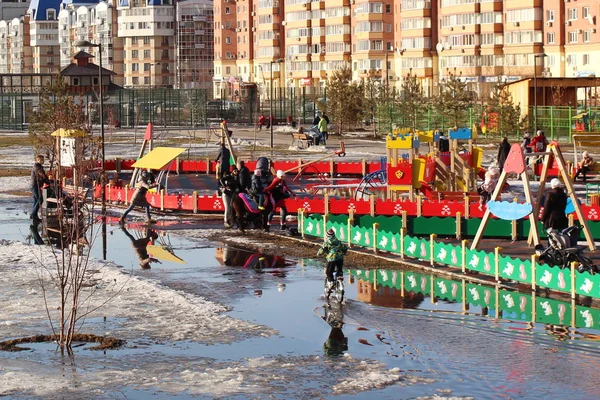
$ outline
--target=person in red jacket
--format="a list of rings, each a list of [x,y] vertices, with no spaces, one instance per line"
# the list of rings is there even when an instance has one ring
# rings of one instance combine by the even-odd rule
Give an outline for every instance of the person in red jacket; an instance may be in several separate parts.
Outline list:
[[[545,152],[548,144],[548,142],[542,130],[538,130],[535,137],[531,140],[528,146],[531,148],[533,153],[540,152]],[[543,157],[537,156],[536,160],[536,164],[542,163]]]
[[[280,208],[280,229],[283,230],[287,229],[286,223],[287,211],[285,204],[285,199],[295,195],[293,191],[288,187],[284,179],[285,175],[284,171],[278,170],[274,179],[263,191],[272,195],[275,202],[275,206],[268,216],[268,224],[270,225],[274,213],[277,206]]]

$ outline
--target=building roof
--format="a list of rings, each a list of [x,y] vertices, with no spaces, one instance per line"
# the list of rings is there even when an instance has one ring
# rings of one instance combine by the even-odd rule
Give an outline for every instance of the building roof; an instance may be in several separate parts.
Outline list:
[[[79,51],[79,52],[75,54],[74,59],[87,59],[94,58],[94,56],[84,51]]]
[[[62,0],[31,0],[31,2],[28,10],[31,20],[38,21],[47,21],[47,10],[51,9],[55,10],[55,18],[57,19],[60,9],[60,5]]]
[[[63,76],[97,76],[99,73],[99,66],[93,63],[90,63],[86,66],[82,66],[72,63],[62,69],[60,73]],[[102,67],[102,76],[111,75],[116,75],[116,73],[112,71]]]

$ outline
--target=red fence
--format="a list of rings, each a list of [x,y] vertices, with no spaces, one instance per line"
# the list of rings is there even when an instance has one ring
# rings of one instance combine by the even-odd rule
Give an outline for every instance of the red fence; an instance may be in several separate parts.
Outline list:
[[[327,196],[321,197],[302,195],[284,201],[290,213],[302,208],[308,213],[315,213],[348,214],[351,209],[355,215],[376,215],[401,216],[405,210],[407,216],[444,217],[454,217],[460,212],[463,217],[471,217],[482,218],[484,213],[478,209],[479,202],[465,203],[461,201],[431,200],[419,197],[414,201],[389,201],[371,198],[370,200],[357,200]],[[197,213],[223,212],[224,208],[220,197],[216,195],[198,195],[166,194],[162,191],[158,193],[149,193],[147,198],[153,207],[163,210],[183,211]],[[118,204],[128,204],[135,189],[124,187],[106,186],[106,198],[108,202]],[[583,214],[589,221],[600,221],[600,206],[593,206],[581,205]],[[94,191],[94,196],[98,201],[101,197],[100,186],[95,186]]]

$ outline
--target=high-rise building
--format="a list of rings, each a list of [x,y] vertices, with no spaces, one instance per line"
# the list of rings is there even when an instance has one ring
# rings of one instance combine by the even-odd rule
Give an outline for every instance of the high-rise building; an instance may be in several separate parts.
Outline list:
[[[23,16],[26,12],[29,7],[30,0],[0,0],[0,20],[6,21]]]
[[[118,36],[124,39],[124,58],[125,62],[124,81],[124,87],[173,87],[175,83],[175,49],[176,39],[175,8],[173,0],[119,0],[118,9]]]
[[[176,88],[199,88],[212,89],[214,70],[213,62],[214,58],[214,39],[213,0],[179,0],[176,4],[177,39],[176,44]]]
[[[408,72],[417,76],[427,94],[436,94],[440,82],[451,74],[468,83],[471,90],[484,97],[498,80],[511,81],[533,76],[587,76],[600,74],[600,34],[597,30],[599,7],[597,0],[360,0],[336,0],[320,1],[298,0],[215,0],[215,95],[225,95],[232,82],[254,82],[265,88],[296,87],[306,86],[308,90],[325,85],[332,71],[344,65],[350,65],[355,79],[372,78],[399,90],[403,78]]]
[[[117,0],[63,0],[58,17],[59,21],[58,31],[60,47],[60,61],[61,67],[72,64],[73,56],[83,49],[74,46],[77,41],[89,41],[94,44],[102,44],[102,66],[116,73],[113,80],[119,86],[124,85],[123,39],[116,36],[117,28],[117,13],[116,6]],[[99,47],[90,47],[83,50],[95,56],[96,62],[99,62]]]
[[[27,12],[28,22],[28,28],[25,36],[30,36],[30,42],[28,46],[23,47],[29,47],[32,54],[32,67],[34,73],[41,73],[50,74],[57,73],[60,68],[60,56],[58,36],[58,15],[60,8],[61,0],[32,0],[29,8]]]

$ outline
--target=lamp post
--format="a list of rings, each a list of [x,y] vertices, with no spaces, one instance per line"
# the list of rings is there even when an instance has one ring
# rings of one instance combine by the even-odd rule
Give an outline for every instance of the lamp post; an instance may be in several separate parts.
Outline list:
[[[274,146],[273,121],[273,116],[274,118],[273,111],[273,64],[278,64],[284,62],[284,59],[280,58],[270,62],[270,76],[271,80],[270,95],[270,130],[270,147],[273,148]]]
[[[105,141],[104,126],[103,103],[102,72],[102,43],[95,43],[85,40],[74,42],[74,47],[97,47],[99,55],[99,102],[99,113],[101,137],[101,177],[100,181],[101,185],[101,212],[103,224],[102,225],[103,249],[103,258],[106,259],[106,198],[105,187],[106,183],[105,168]]]
[[[534,131],[538,131],[537,118],[537,59],[547,57],[547,54],[543,53],[542,54],[538,54],[534,55]]]

